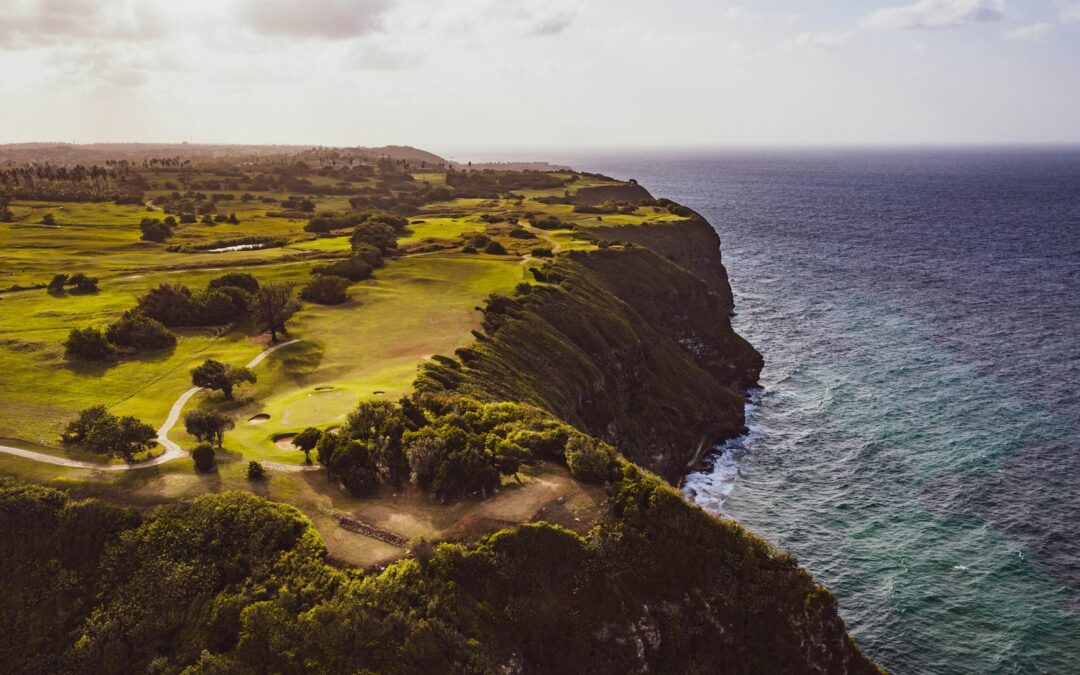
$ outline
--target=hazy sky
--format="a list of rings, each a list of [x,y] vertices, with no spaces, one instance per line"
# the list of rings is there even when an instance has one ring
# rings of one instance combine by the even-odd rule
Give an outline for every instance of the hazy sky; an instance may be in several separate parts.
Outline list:
[[[526,148],[546,149],[732,145],[1080,142],[1080,0],[746,0],[740,3],[696,0],[0,0],[0,141],[176,141],[369,145],[405,143],[450,153],[467,149]]]

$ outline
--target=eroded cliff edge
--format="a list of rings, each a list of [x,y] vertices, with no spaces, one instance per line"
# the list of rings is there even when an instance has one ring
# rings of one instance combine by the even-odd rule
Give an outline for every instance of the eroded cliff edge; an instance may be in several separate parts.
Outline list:
[[[719,241],[709,224],[699,217],[671,224],[617,228],[607,232],[634,242],[588,252],[571,252],[533,273],[541,283],[526,294],[492,300],[485,308],[484,334],[473,347],[457,351],[460,368],[436,361],[422,371],[420,387],[461,391],[492,400],[512,400],[534,404],[614,445],[628,458],[675,483],[716,443],[740,434],[744,429],[744,390],[756,384],[763,362],[762,356],[730,326],[731,291],[720,258]],[[693,267],[693,271],[675,263],[678,259]]]

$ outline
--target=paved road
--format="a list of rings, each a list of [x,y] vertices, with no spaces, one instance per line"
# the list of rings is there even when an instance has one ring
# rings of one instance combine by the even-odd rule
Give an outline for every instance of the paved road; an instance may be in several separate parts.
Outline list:
[[[74,460],[45,453],[36,452],[8,446],[0,445],[0,452],[33,460],[65,467],[111,471],[121,471],[145,468],[160,465],[189,454],[167,436],[178,421],[184,405],[201,389],[197,387],[192,387],[180,395],[172,407],[166,419],[157,432],[157,440],[166,450],[156,457],[147,461],[129,464],[106,464]],[[300,339],[293,339],[265,350],[256,356],[246,367],[253,368],[274,352],[282,348],[300,341]]]

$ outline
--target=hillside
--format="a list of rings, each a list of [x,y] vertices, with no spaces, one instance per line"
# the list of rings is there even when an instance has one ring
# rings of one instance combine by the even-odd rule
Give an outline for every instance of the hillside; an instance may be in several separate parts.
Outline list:
[[[744,390],[756,384],[763,358],[731,328],[732,299],[715,232],[699,215],[630,183],[569,171],[510,171],[431,166],[439,158],[408,148],[234,148],[181,158],[154,146],[103,166],[13,166],[0,173],[0,299],[7,317],[0,328],[0,471],[13,477],[0,487],[0,591],[11,600],[0,611],[0,624],[13,638],[0,654],[5,672],[782,672],[877,672],[847,637],[833,597],[787,556],[730,521],[704,513],[671,488],[717,442],[742,432]]]

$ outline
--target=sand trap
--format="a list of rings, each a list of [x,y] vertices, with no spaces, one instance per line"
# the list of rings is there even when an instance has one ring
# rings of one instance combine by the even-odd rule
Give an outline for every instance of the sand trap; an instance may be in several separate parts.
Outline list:
[[[258,414],[253,416],[248,420],[250,424],[258,424],[266,422],[270,419],[270,415],[266,414]]]
[[[334,387],[332,386],[321,386],[313,388],[316,391],[329,391],[334,389]]]
[[[381,390],[377,390],[373,392],[373,395],[384,395],[385,393],[386,392]]]
[[[298,450],[298,448],[292,444],[292,441],[295,436],[294,434],[288,434],[274,439],[274,443],[277,448],[284,450]]]

